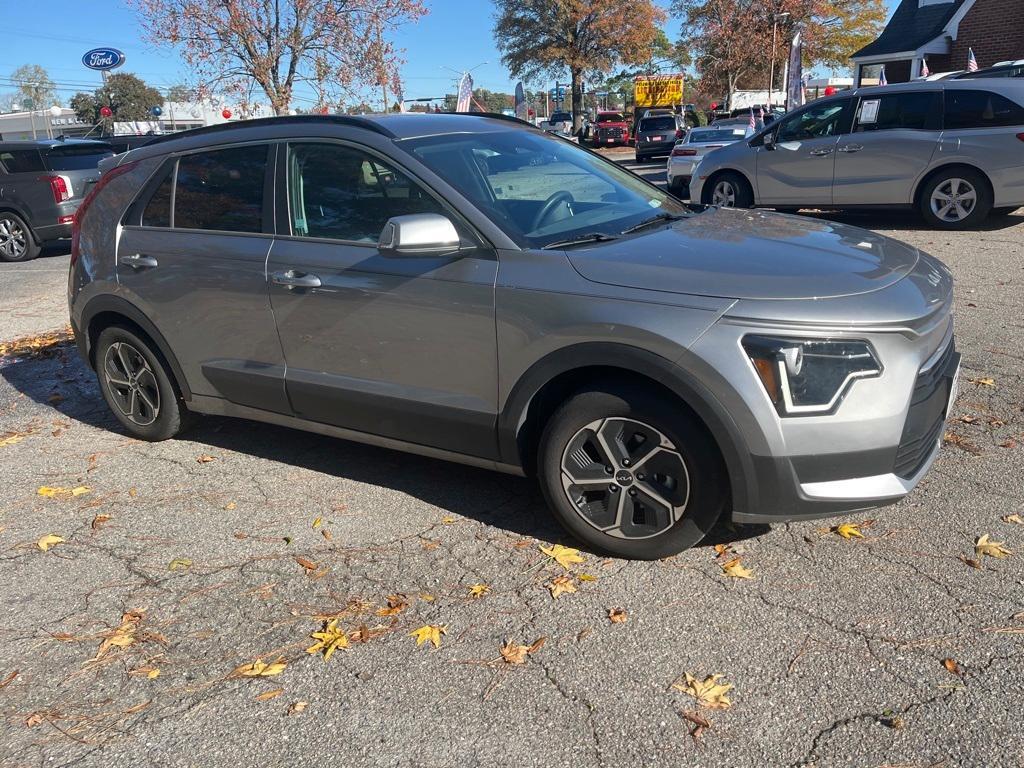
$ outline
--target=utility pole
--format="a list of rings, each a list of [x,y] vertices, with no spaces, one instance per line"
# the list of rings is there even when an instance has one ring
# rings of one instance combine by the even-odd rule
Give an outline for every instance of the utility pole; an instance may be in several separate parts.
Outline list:
[[[768,94],[768,106],[771,107],[773,98],[774,88],[774,78],[777,38],[778,21],[791,15],[787,12],[773,14],[773,23],[772,42],[770,66],[770,76]]]

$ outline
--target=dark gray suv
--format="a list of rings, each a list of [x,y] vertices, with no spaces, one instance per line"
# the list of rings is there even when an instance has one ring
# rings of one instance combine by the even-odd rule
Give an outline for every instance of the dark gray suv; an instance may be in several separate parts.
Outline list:
[[[36,141],[0,142],[0,261],[25,261],[35,258],[45,243],[71,237],[72,221],[79,204],[99,177],[98,163],[114,154],[110,146],[102,142],[89,140],[57,139]]]
[[[97,372],[101,391],[119,422],[136,438],[162,441],[180,432],[194,412],[250,418],[513,473],[536,475],[550,507],[569,531],[590,546],[628,557],[659,558],[695,544],[720,517],[740,522],[771,522],[836,514],[895,502],[910,492],[936,458],[958,368],[951,311],[952,279],[945,266],[908,245],[856,228],[772,213],[691,208],[596,154],[514,120],[470,115],[397,115],[381,117],[298,117],[257,120],[164,137],[104,163],[102,179],[79,211],[68,286],[71,320],[81,352]]]

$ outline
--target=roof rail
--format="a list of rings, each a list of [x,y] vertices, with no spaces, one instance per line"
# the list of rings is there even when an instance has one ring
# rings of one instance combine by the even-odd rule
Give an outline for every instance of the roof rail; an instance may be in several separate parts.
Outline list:
[[[333,115],[287,115],[223,123],[161,135],[149,142],[145,146],[153,146],[186,137],[214,134],[227,131],[276,125],[311,123],[324,122],[361,128],[383,135],[389,138],[395,138],[394,134],[374,121],[355,116]]]
[[[469,112],[465,113],[449,113],[452,114],[462,114],[477,117],[482,117],[503,120],[509,122],[513,122],[539,130],[541,130],[533,123],[515,116],[512,116],[501,113],[485,112]]]

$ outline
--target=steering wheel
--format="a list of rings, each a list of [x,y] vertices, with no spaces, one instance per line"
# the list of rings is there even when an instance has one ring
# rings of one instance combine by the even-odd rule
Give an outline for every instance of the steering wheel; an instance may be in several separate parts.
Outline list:
[[[532,221],[531,230],[538,230],[554,212],[560,204],[574,202],[574,197],[569,191],[561,190],[548,197]]]

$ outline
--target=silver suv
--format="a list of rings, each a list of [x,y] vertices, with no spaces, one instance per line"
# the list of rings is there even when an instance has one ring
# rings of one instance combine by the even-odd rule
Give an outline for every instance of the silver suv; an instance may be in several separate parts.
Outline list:
[[[855,228],[779,214],[715,209],[695,211],[599,155],[514,120],[469,115],[396,115],[379,117],[281,117],[166,136],[105,163],[100,183],[79,211],[68,286],[71,320],[81,353],[96,370],[103,395],[125,430],[140,439],[163,440],[178,434],[194,412],[249,418],[513,473],[536,475],[553,512],[572,534],[590,546],[631,558],[666,557],[700,540],[716,520],[771,522],[837,514],[895,502],[912,490],[936,457],[959,363],[953,340],[950,273],[940,262],[902,243]]]
[[[740,207],[763,206],[787,209],[802,207],[844,208],[865,206],[917,208],[929,224],[937,228],[958,229],[975,226],[991,214],[1004,216],[1024,204],[1024,79],[991,79],[920,82],[859,89],[816,101],[788,115],[747,140],[709,154],[696,169],[690,187],[691,199],[704,203]]]

